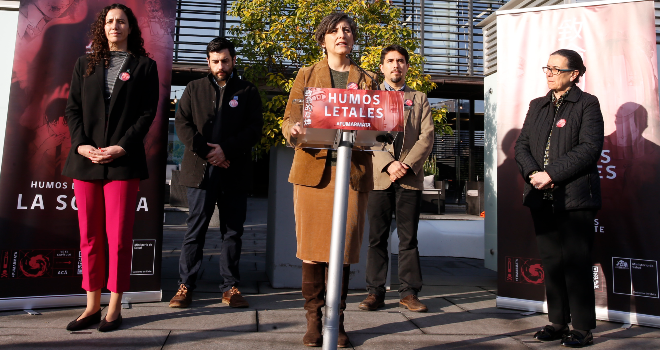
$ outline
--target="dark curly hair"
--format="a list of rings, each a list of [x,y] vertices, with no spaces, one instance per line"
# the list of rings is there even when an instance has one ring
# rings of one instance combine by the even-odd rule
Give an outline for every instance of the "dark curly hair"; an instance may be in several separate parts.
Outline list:
[[[109,54],[110,50],[107,38],[105,32],[105,22],[107,14],[110,10],[116,9],[120,9],[126,14],[131,31],[127,38],[128,42],[128,51],[135,56],[143,56],[150,57],[144,48],[144,43],[138,23],[137,19],[130,8],[122,4],[115,3],[102,9],[98,15],[96,20],[92,23],[89,35],[92,41],[91,51],[87,54],[88,62],[86,73],[87,77],[92,74],[99,63],[104,62],[104,67],[108,67],[109,63]]]

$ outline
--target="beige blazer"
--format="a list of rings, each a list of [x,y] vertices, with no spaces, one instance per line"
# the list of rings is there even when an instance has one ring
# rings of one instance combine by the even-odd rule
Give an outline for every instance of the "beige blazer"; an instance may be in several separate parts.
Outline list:
[[[404,189],[423,190],[423,164],[429,156],[432,150],[434,142],[434,128],[430,105],[425,94],[410,88],[406,85],[404,89],[404,100],[412,100],[412,106],[403,108],[405,121],[403,143],[399,160],[410,167],[406,175],[397,181]],[[388,165],[395,160],[393,144],[386,146],[387,152],[373,152],[374,190],[384,190],[390,187],[392,183],[387,172]],[[379,88],[385,90],[384,83]]]
[[[302,101],[305,87],[317,87],[328,88],[332,87],[330,72],[327,59],[323,60],[309,67],[302,68],[297,75],[293,85],[285,111],[281,129],[285,138],[291,140],[290,130],[295,121],[302,121],[302,103],[297,106],[293,103],[294,98]],[[293,162],[288,181],[299,185],[315,187],[320,184],[326,163],[327,150],[296,148]],[[351,161],[350,184],[353,189],[360,192],[369,192],[373,188],[371,152],[353,151]],[[375,89],[376,85],[371,83],[371,79],[359,70],[355,65],[350,65],[348,83],[355,82],[362,89]]]

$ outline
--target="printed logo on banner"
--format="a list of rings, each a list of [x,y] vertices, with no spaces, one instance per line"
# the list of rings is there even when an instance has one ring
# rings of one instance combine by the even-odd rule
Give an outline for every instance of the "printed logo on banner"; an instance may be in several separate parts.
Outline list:
[[[80,251],[78,251],[78,258],[77,271],[77,275],[82,275],[82,252]]]
[[[133,241],[133,255],[131,269],[131,275],[154,275],[156,239],[137,239]]]
[[[620,260],[618,260],[615,266],[616,269],[629,269],[629,265],[627,261],[622,259]]]
[[[658,280],[658,265],[656,260],[649,260],[626,258],[612,257],[613,271],[612,281],[613,289],[613,293],[653,298],[660,298]]]
[[[594,291],[599,292],[606,292],[606,289],[604,284],[605,280],[604,276],[602,272],[602,267],[600,264],[596,264],[592,266],[593,273]]]
[[[46,277],[52,277],[53,250],[33,250],[23,251],[23,250],[18,253],[20,258],[19,265],[19,270],[20,274],[19,277],[31,278]]]
[[[44,250],[40,250],[0,251],[0,279],[7,278],[44,278],[73,276],[82,274],[80,260],[73,255],[76,250],[62,250],[52,249]]]
[[[536,284],[542,284],[544,281],[545,275],[543,267],[540,259],[513,257],[506,257],[507,273],[506,282]]]
[[[10,251],[3,251],[1,256],[2,262],[0,268],[0,278],[9,278],[9,271]]]
[[[75,276],[77,269],[77,259],[74,257],[73,250],[61,250],[59,251],[55,251],[54,255],[54,259],[53,274],[57,276]]]

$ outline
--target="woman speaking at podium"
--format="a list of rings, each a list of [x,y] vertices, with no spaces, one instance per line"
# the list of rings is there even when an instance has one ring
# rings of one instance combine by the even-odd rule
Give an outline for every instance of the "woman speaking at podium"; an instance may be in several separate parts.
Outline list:
[[[297,257],[303,261],[302,276],[302,292],[304,297],[307,322],[307,331],[303,338],[303,343],[308,346],[322,346],[322,309],[325,305],[326,272],[330,249],[337,151],[330,150],[309,149],[296,147],[295,154],[289,177],[294,189],[294,210],[296,223]],[[351,53],[357,34],[356,24],[346,13],[336,12],[325,17],[316,29],[315,38],[326,56],[320,62],[300,70],[293,85],[283,119],[282,130],[286,140],[295,145],[295,139],[302,131],[302,101],[305,87],[338,88],[357,87],[361,89],[375,89],[376,85],[369,75],[351,62],[347,55]],[[364,152],[352,151],[343,275],[341,294],[338,347],[347,347],[349,343],[343,324],[350,268],[350,264],[358,263],[363,233],[368,194],[373,188],[372,166],[371,155]]]
[[[146,158],[143,140],[155,116],[159,97],[159,83],[156,62],[148,57],[137,20],[130,8],[120,4],[114,4],[103,8],[91,29],[92,45],[90,53],[79,58],[75,66],[66,109],[71,139],[71,149],[63,170],[63,175],[73,178],[78,211],[83,278],[81,287],[87,291],[87,308],[79,317],[68,324],[67,331],[79,330],[100,322],[98,330],[103,332],[117,329],[121,324],[121,293],[128,291],[131,271],[133,227],[139,181],[148,177]],[[107,287],[112,293],[106,315],[101,321],[101,289],[105,283],[107,245],[108,274]]]

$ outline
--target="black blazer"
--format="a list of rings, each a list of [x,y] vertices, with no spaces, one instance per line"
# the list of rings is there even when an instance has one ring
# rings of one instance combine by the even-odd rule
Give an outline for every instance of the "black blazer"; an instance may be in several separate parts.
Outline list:
[[[148,178],[148,173],[144,145],[143,141],[155,116],[159,98],[159,80],[156,62],[148,57],[128,55],[125,67],[121,72],[129,72],[130,78],[126,81],[117,78],[110,101],[107,129],[105,125],[104,78],[104,66],[98,65],[90,76],[85,76],[88,61],[85,55],[80,57],[75,66],[65,113],[69,127],[72,146],[61,174],[79,180],[96,180],[100,179],[121,180],[137,178],[144,179]],[[77,148],[81,145],[90,145],[100,148],[116,145],[121,146],[127,154],[106,164],[97,164],[77,153]]]
[[[585,209],[600,209],[601,202],[600,180],[597,165],[602,150],[604,137],[604,124],[598,98],[583,91],[576,86],[573,86],[555,116],[551,98],[552,90],[545,96],[532,100],[520,135],[515,146],[515,159],[526,184],[523,195],[523,204],[533,208],[542,205],[543,192],[531,187],[529,176],[533,171],[543,171],[544,155],[548,137],[552,129],[549,154],[549,163],[545,170],[555,185],[553,191],[553,209],[558,210]],[[557,124],[563,118],[566,124],[559,128]]]
[[[251,149],[260,139],[262,135],[263,119],[261,97],[258,90],[252,83],[238,78],[238,74],[234,71],[233,75],[227,82],[223,96],[221,114],[220,145],[231,165],[226,169],[219,167],[222,181],[221,187],[248,191],[251,184]],[[175,117],[177,135],[185,147],[179,178],[179,185],[196,188],[204,187],[202,183],[207,165],[212,166],[204,159],[211,149],[206,143],[213,143],[211,139],[214,127],[213,122],[217,122],[216,97],[216,89],[213,76],[210,74],[205,77],[189,82],[183,93]],[[236,100],[235,108],[229,104],[232,100]]]

